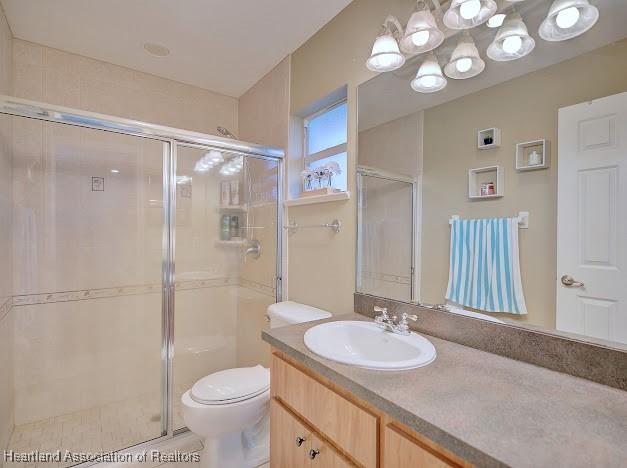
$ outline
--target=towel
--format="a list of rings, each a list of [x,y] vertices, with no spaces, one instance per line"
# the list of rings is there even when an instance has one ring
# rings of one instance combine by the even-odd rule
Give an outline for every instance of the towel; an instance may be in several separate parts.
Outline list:
[[[520,273],[518,231],[518,218],[493,218],[491,219],[453,220],[451,228],[449,278],[446,299],[461,305],[489,312],[502,312],[516,314],[527,314]]]

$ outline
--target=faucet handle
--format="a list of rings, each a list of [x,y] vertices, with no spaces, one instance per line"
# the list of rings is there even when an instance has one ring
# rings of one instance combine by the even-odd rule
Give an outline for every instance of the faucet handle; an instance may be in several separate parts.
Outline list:
[[[388,315],[387,313],[388,309],[384,307],[374,306],[374,312],[376,312],[380,313],[383,317],[387,317]]]
[[[402,313],[400,323],[399,321],[398,327],[402,334],[403,333],[408,334],[410,329],[409,327],[408,320],[417,321],[419,316],[415,315],[411,315],[406,313]]]

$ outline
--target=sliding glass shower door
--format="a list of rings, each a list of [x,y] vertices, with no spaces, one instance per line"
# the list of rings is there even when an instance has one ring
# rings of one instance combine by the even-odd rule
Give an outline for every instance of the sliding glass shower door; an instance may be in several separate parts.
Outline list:
[[[37,450],[44,452],[60,450],[77,453],[119,450],[163,435],[165,430],[162,408],[162,382],[164,375],[162,356],[162,266],[164,258],[164,161],[167,157],[168,142],[12,116],[13,252],[14,294],[12,316],[14,323],[13,347],[14,427],[9,449],[22,452]]]
[[[75,454],[58,465],[68,466],[153,440],[170,437],[185,428],[180,412],[180,396],[199,378],[222,369],[270,363],[269,349],[261,343],[266,307],[280,297],[281,151],[133,121],[0,97],[0,150],[11,171],[3,180],[9,185],[8,209],[12,235],[12,260],[5,263],[12,279],[9,307],[0,303],[0,330],[6,364],[1,373],[9,380],[2,388],[0,403],[11,410],[9,451]]]
[[[401,176],[377,173],[376,170],[363,170],[358,170],[358,213],[357,292],[386,297],[408,302],[414,299],[415,225],[415,182]]]

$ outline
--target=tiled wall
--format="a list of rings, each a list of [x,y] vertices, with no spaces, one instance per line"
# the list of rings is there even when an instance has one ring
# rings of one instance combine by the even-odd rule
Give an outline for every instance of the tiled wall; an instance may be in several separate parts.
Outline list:
[[[0,325],[0,450],[6,448],[13,425],[13,355],[12,344],[13,314],[11,310],[12,282],[12,235],[11,226],[12,196],[12,167],[11,163],[12,137],[11,118],[7,116],[0,116],[0,259]],[[12,84],[12,34],[0,6],[0,94],[11,94]]]
[[[14,248],[15,339],[16,371],[16,423],[21,424],[160,390],[162,217],[161,190],[161,146],[158,142],[16,118],[13,131],[15,153],[13,162]],[[179,194],[177,206],[177,281],[175,343],[175,384],[180,391],[205,374],[223,368],[260,362],[252,350],[239,355],[238,342],[243,339],[253,351],[260,333],[239,333],[238,320],[251,320],[256,331],[262,326],[266,303],[273,302],[274,238],[268,233],[266,258],[273,260],[267,276],[265,267],[248,280],[240,279],[242,251],[216,248],[215,242],[219,237],[219,179],[214,173],[201,178],[191,170],[197,157],[180,150],[178,175],[193,175],[192,189]],[[238,103],[237,99],[15,39],[13,49],[15,87],[10,95],[208,133],[220,125],[238,133]],[[255,219],[271,230],[275,228],[276,211],[269,222],[261,212]],[[93,191],[92,177],[104,178],[104,191]],[[247,309],[238,313],[238,305]]]

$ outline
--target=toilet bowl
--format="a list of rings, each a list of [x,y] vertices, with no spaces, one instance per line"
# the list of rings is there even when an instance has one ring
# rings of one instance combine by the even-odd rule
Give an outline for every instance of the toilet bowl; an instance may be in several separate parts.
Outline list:
[[[203,438],[203,449],[200,454],[200,465],[204,468],[254,468],[269,461],[269,426],[270,370],[258,365],[250,367],[228,369],[214,373],[200,379],[187,391],[181,397],[183,418],[188,428],[193,432]],[[287,301],[269,306],[267,312],[271,328],[327,318],[332,315],[328,312],[298,303]]]

